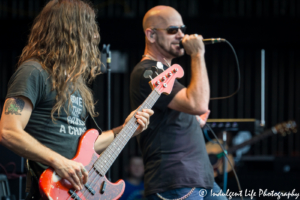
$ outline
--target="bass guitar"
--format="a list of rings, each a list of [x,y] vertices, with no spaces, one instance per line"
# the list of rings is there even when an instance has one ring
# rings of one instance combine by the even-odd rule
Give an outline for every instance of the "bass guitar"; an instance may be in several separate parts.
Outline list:
[[[94,151],[94,144],[99,134],[97,130],[91,129],[85,132],[80,139],[76,155],[72,160],[82,163],[88,171],[88,182],[85,184],[83,189],[79,191],[73,190],[71,183],[64,179],[60,178],[52,168],[49,168],[42,173],[39,180],[39,188],[43,199],[58,200],[65,199],[63,200],[71,199],[82,200],[86,199],[93,200],[110,200],[119,199],[123,193],[125,188],[125,182],[119,179],[116,183],[112,183],[104,176],[122,150],[139,126],[135,117],[132,117],[112,142],[100,156]],[[152,72],[151,70],[147,70],[144,75],[144,77],[149,77],[152,79],[149,83],[152,89],[151,93],[139,108],[138,112],[145,108],[152,108],[155,103],[162,93],[170,94],[174,84],[175,79],[183,77],[184,72],[180,65],[174,64],[153,79],[151,78]]]
[[[261,134],[256,136],[251,139],[240,144],[229,148],[227,151],[227,155],[232,165],[234,166],[234,160],[232,154],[233,153],[239,149],[244,147],[255,143],[270,136],[278,133],[284,136],[288,133],[292,132],[296,133],[297,131],[296,126],[297,128],[296,122],[291,120],[289,121],[280,123],[273,127],[267,130]],[[223,161],[222,157],[224,157],[224,153],[223,153],[222,149],[216,141],[215,139],[213,142],[210,142],[206,143],[206,149],[209,156],[210,161],[213,166],[214,170],[214,175],[215,177],[219,175],[219,174],[223,174]],[[231,165],[228,162],[227,167],[227,172],[230,172],[232,169]],[[222,144],[221,140],[218,141]]]

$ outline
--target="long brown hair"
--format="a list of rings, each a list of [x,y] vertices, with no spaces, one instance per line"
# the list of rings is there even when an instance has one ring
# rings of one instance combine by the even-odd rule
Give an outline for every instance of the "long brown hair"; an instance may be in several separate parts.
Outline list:
[[[64,108],[64,104],[68,101],[68,109],[72,103],[69,98],[75,91],[79,91],[85,104],[87,110],[92,116],[96,116],[93,96],[91,91],[86,84],[91,83],[100,72],[100,52],[98,48],[100,41],[100,37],[97,25],[95,19],[95,12],[88,3],[80,0],[51,0],[47,4],[36,18],[32,27],[28,43],[23,50],[18,63],[19,67],[24,61],[33,58],[37,59],[45,70],[49,73],[52,78],[52,89],[57,91],[56,103],[51,112],[52,119],[55,120],[54,113],[57,112],[59,116],[61,108]],[[69,114],[69,110],[65,111]]]

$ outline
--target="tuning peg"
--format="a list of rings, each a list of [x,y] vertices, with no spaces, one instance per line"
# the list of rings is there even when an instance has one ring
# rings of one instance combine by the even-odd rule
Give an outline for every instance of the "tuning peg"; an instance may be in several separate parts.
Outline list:
[[[157,71],[158,71],[158,68],[156,66],[152,66],[153,69],[154,67],[154,73],[155,71],[156,75],[159,75]]]
[[[153,73],[152,70],[146,70],[143,75],[145,78],[150,78],[152,81],[152,77],[151,77]]]

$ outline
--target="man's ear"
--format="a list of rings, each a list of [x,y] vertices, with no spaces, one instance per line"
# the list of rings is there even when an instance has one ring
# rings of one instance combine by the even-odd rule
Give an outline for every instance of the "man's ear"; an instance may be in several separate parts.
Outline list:
[[[149,41],[151,42],[149,43],[154,43],[155,41],[156,34],[155,31],[149,28],[148,27],[145,31],[145,34],[148,40]]]

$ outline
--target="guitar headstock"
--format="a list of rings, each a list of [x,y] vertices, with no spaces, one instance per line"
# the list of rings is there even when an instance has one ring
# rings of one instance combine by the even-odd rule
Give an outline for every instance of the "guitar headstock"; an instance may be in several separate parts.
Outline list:
[[[153,91],[155,88],[159,94],[165,93],[163,94],[170,94],[172,90],[174,83],[175,79],[178,78],[182,78],[184,74],[184,72],[181,66],[177,64],[174,64],[166,70],[164,71],[149,82],[150,85]]]
[[[284,122],[276,125],[274,128],[276,129],[277,133],[279,133],[283,136],[287,136],[285,135],[288,134],[292,132],[295,133],[297,132],[297,125],[295,121],[291,120]]]

